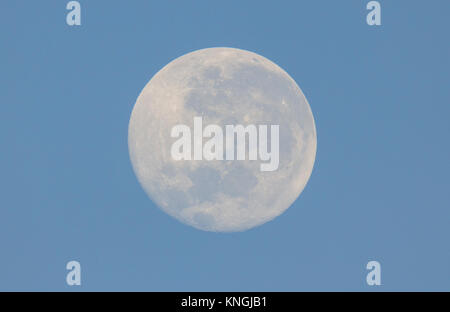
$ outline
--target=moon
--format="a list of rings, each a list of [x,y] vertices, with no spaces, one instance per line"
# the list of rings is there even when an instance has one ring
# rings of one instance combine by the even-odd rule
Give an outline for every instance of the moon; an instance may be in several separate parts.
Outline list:
[[[204,231],[221,232],[244,231],[268,222],[285,212],[299,196],[308,182],[314,166],[317,142],[314,118],[307,100],[296,82],[281,68],[266,58],[252,52],[233,48],[207,48],[186,54],[174,60],[164,67],[149,81],[140,94],[131,113],[128,132],[128,144],[131,163],[138,180],[147,194],[160,209],[183,223]],[[279,125],[279,165],[276,171],[260,171],[260,160],[174,160],[171,156],[171,146],[176,139],[170,136],[172,127],[181,124],[193,127],[193,119],[197,116],[203,117],[203,126],[211,124],[220,125]]]

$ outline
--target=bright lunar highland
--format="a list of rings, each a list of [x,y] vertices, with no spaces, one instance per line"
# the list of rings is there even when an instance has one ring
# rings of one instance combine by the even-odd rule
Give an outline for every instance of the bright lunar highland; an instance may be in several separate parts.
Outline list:
[[[248,51],[231,48],[210,48],[192,52],[175,59],[159,71],[144,88],[138,98],[131,115],[128,132],[129,153],[135,174],[146,193],[163,211],[184,223],[205,231],[228,232],[243,231],[270,221],[288,209],[304,189],[312,172],[316,153],[316,133],[314,120],[309,104],[296,82],[281,68],[266,58]],[[193,128],[194,117],[202,117],[203,127],[211,124],[223,126],[229,125],[279,125],[279,165],[275,171],[260,171],[261,160],[192,160],[175,160],[171,155],[171,148],[176,138],[171,137],[171,131],[174,126],[182,124]]]

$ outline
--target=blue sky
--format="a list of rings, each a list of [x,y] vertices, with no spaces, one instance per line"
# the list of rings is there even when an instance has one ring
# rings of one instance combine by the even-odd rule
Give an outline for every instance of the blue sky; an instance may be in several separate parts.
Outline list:
[[[38,1],[8,0],[0,2],[0,191],[0,290],[43,290],[73,291],[80,290],[217,291],[387,290],[450,290],[450,197],[449,186],[450,46],[448,30],[449,1],[382,1],[382,27],[369,27],[366,23],[366,1],[82,1],[82,24],[79,28],[66,25],[66,1]],[[138,94],[155,73],[173,59],[193,50],[216,46],[226,46],[249,50],[265,56],[285,69],[297,82],[308,99],[315,117],[318,139],[316,164],[309,183],[300,197],[283,215],[260,227],[242,233],[226,234],[203,232],[181,224],[155,207],[141,188],[132,170],[128,154],[127,133],[129,117]],[[366,263],[371,260],[380,261],[382,270],[382,286],[375,288],[366,285]],[[82,267],[82,287],[66,286],[66,262],[78,260]]]

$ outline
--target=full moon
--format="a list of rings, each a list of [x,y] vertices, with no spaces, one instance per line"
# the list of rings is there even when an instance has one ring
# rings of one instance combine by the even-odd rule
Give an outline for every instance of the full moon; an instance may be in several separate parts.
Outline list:
[[[315,161],[317,140],[314,119],[309,105],[302,91],[293,79],[281,68],[266,58],[252,52],[233,48],[208,48],[186,54],[174,60],[160,70],[146,85],[137,99],[130,118],[128,133],[129,154],[135,174],[146,193],[163,211],[186,224],[205,231],[226,232],[244,231],[268,222],[286,211],[299,196],[308,182]],[[193,128],[194,117],[202,117],[204,127],[210,124],[224,126],[232,125],[279,125],[279,165],[275,171],[260,171],[261,160],[205,160],[175,160],[171,155],[172,144],[178,139],[171,136],[171,131],[174,126],[182,124]]]

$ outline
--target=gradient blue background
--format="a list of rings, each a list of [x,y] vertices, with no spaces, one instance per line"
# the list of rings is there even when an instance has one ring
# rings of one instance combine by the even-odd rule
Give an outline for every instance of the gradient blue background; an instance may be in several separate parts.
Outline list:
[[[382,27],[371,27],[366,24],[366,1],[82,1],[82,27],[70,27],[65,23],[67,1],[41,1],[3,0],[0,6],[0,290],[86,290],[210,291],[391,290],[450,290],[450,167],[449,0],[415,1],[382,1]],[[127,131],[129,117],[138,94],[155,73],[173,59],[193,50],[217,45],[247,49],[267,57],[285,69],[297,82],[309,100],[316,121],[318,140],[316,164],[309,184],[293,206],[272,222],[243,233],[225,234],[202,232],[179,223],[156,208],[141,188],[132,170],[128,154]],[[80,261],[82,266],[82,287],[66,286],[66,263],[71,260]],[[366,286],[366,265],[369,260],[378,260],[382,267],[382,287]]]

